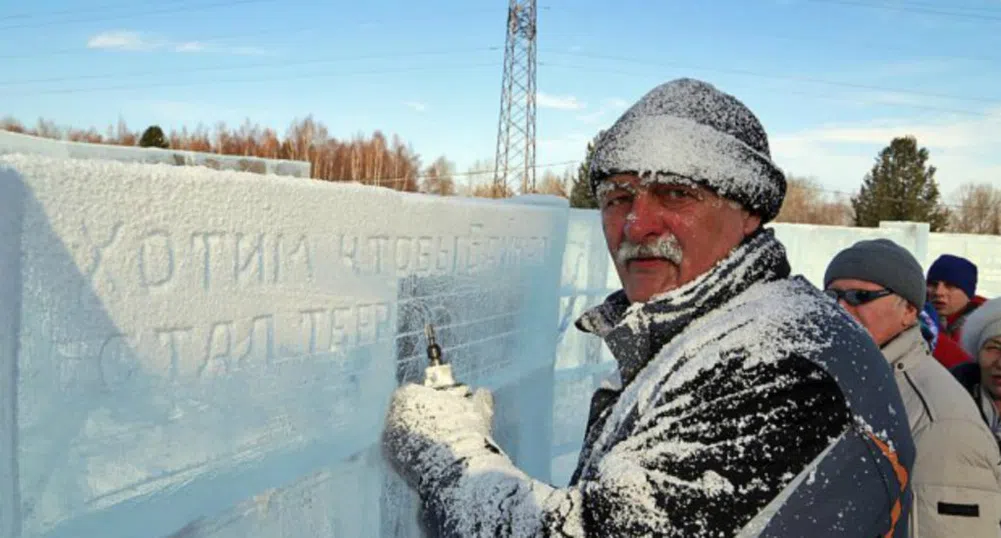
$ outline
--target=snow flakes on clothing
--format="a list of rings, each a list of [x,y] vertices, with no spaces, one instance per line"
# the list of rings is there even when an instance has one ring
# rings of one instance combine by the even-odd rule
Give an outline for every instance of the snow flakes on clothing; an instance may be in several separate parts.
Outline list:
[[[759,121],[743,103],[709,84],[691,79],[678,79],[653,89],[622,115],[613,126],[599,137],[591,162],[591,187],[596,194],[603,179],[617,173],[635,173],[648,180],[655,181],[685,182],[692,181],[710,188],[722,196],[739,202],[760,215],[766,223],[777,214],[785,195],[786,185],[784,174],[771,160],[767,136]]]
[[[772,232],[764,230],[750,238],[700,280],[643,304],[629,305],[620,291],[577,322],[602,334],[618,360],[622,384],[604,387],[594,394],[584,449],[570,487],[557,489],[525,476],[495,445],[474,412],[456,396],[427,396],[418,413],[426,417],[398,420],[394,410],[418,409],[404,401],[421,390],[398,390],[387,421],[386,448],[400,451],[395,464],[421,494],[426,522],[436,536],[563,537],[631,536],[722,537],[762,529],[760,536],[831,535],[845,520],[831,517],[832,511],[854,518],[866,536],[887,534],[890,508],[880,508],[900,492],[887,490],[888,477],[869,468],[858,474],[858,459],[843,456],[873,453],[853,440],[855,421],[844,391],[817,358],[838,345],[837,331],[856,331],[840,338],[849,344],[869,337],[835,313],[836,306],[805,282],[788,279],[788,262]],[[838,488],[851,496],[810,496],[810,487]],[[863,359],[889,369],[878,350],[870,344]],[[870,418],[886,413],[886,399],[879,399],[879,411],[864,414]],[[860,512],[849,510],[847,498],[857,502]],[[800,478],[816,472],[812,486]],[[896,429],[885,435],[900,444]],[[800,517],[805,509],[814,511],[809,518]],[[800,503],[788,514],[788,503]],[[884,422],[867,420],[881,429]]]

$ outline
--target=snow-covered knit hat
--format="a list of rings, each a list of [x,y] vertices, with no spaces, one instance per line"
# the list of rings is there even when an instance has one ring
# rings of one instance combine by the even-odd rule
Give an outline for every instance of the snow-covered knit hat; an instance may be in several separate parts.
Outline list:
[[[988,300],[971,313],[964,323],[962,331],[962,345],[966,352],[972,357],[976,358],[985,343],[990,339],[1001,335],[1001,297]]]
[[[777,216],[786,192],[786,181],[783,172],[772,162],[766,133],[756,116],[739,100],[702,81],[684,78],[662,84],[649,92],[630,108],[606,131],[598,137],[590,163],[591,190],[596,194],[599,183],[609,176],[620,173],[632,173],[645,177],[656,175],[681,176],[711,189],[721,196],[738,202],[767,222]]]

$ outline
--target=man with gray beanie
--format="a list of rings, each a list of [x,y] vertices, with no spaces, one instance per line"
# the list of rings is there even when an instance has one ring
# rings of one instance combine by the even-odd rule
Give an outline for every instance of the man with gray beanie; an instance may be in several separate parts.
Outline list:
[[[1001,536],[1001,450],[968,395],[948,371],[932,357],[919,325],[918,316],[925,303],[925,283],[922,268],[910,252],[889,239],[863,240],[837,254],[829,264],[824,277],[825,292],[865,327],[891,366],[904,403],[917,454],[912,476],[913,500],[910,525],[911,537]]]
[[[891,370],[865,331],[807,280],[792,276],[784,248],[764,225],[776,216],[785,194],[785,176],[771,160],[766,131],[744,103],[704,82],[681,78],[653,89],[628,110],[596,142],[590,171],[592,187],[599,201],[603,233],[623,287],[577,320],[578,329],[600,336],[616,358],[618,370],[593,394],[583,446],[575,473],[565,487],[549,485],[520,471],[491,437],[490,414],[482,402],[411,384],[398,389],[391,402],[383,439],[389,461],[420,494],[425,522],[436,536],[565,537],[631,536],[700,537],[906,536],[914,446]]]

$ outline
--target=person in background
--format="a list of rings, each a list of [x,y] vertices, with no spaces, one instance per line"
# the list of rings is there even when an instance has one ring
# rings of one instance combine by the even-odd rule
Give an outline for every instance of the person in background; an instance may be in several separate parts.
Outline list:
[[[910,507],[910,475],[914,462],[914,446],[891,370],[863,329],[803,277],[792,277],[785,249],[765,224],[777,215],[787,189],[784,174],[771,160],[767,137],[757,117],[734,97],[698,80],[680,79],[654,88],[623,114],[596,142],[590,170],[591,189],[598,200],[606,242],[623,287],[577,320],[577,328],[603,338],[617,360],[616,376],[593,395],[582,452],[569,486],[557,488],[524,474],[493,440],[489,400],[410,384],[397,389],[390,403],[382,439],[387,459],[420,495],[424,524],[438,537],[736,537],[906,536]]]
[[[930,349],[935,349],[938,341],[938,337],[941,330],[940,323],[937,313],[931,304],[926,302],[925,305],[919,313],[919,321],[922,334],[926,341]]]
[[[964,321],[970,314],[987,300],[983,297],[976,295],[978,272],[977,266],[967,259],[952,255],[946,254],[940,256],[929,268],[926,281],[927,287],[928,301],[932,303],[939,315],[944,333],[958,343],[962,341],[961,332]]]
[[[964,328],[963,345],[966,351],[975,358],[976,362],[960,365],[952,370],[953,374],[972,396],[984,420],[1001,443],[1001,297],[983,303],[967,320]]]
[[[887,238],[861,241],[837,254],[829,264],[824,277],[825,291],[866,328],[893,369],[917,450],[917,456],[912,478],[913,498],[909,535],[918,538],[1001,536],[1001,450],[961,385],[931,356],[918,319],[926,298],[925,280],[921,266],[907,250]]]
[[[957,342],[947,335],[942,335],[941,321],[931,302],[927,302],[919,315],[919,320],[923,336],[932,350],[932,356],[947,369],[951,369],[956,366],[971,361],[970,357]]]

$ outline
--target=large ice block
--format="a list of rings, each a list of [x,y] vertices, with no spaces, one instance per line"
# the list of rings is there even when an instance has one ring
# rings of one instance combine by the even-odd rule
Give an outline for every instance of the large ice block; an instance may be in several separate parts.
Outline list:
[[[0,130],[0,155],[17,153],[42,155],[65,158],[116,160],[126,162],[159,163],[181,166],[201,166],[215,169],[245,171],[263,174],[270,174],[308,178],[311,172],[311,164],[307,161],[297,161],[237,155],[227,155],[181,150],[90,143],[51,139]]]
[[[599,211],[572,209],[568,218],[566,247],[561,277],[560,314],[557,326],[559,341],[554,378],[552,473],[554,484],[562,486],[567,483],[576,465],[585,430],[591,395],[603,378],[614,370],[614,362],[611,355],[598,337],[580,332],[573,324],[585,310],[601,302],[621,286],[603,236]]]
[[[424,365],[423,325],[433,321],[446,356],[461,381],[497,390],[497,439],[523,469],[545,481],[549,476],[552,417],[538,410],[551,409],[560,265],[564,248],[566,203],[445,199],[349,185],[175,166],[11,155],[0,157],[0,389],[0,532],[5,537],[100,537],[411,536],[417,533],[408,493],[384,467],[377,444],[389,395],[400,381],[417,379]]]

